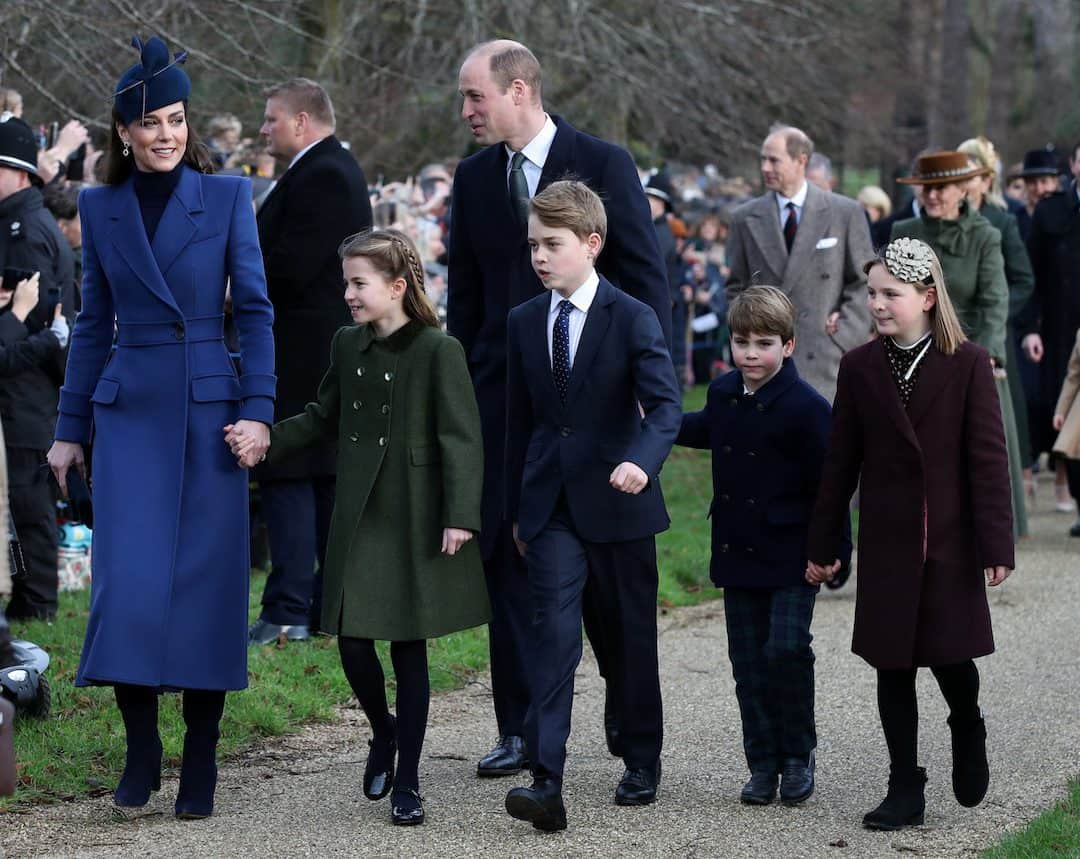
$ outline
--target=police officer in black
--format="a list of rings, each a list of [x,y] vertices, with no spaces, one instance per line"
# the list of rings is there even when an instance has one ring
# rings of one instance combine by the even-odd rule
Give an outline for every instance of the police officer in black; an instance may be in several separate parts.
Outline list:
[[[6,612],[9,618],[52,618],[57,610],[57,533],[54,497],[45,455],[53,440],[59,388],[63,381],[67,324],[55,320],[57,304],[66,323],[70,323],[74,297],[72,252],[51,214],[44,208],[37,169],[37,144],[30,127],[19,119],[6,114],[0,116],[0,261],[3,273],[0,291],[0,345],[6,349],[17,347],[19,342],[51,328],[58,340],[57,346],[3,379],[0,385],[0,410],[7,458],[10,508],[26,564],[26,574],[13,581],[13,595]],[[38,273],[39,302],[22,320],[12,309],[15,304],[12,291],[21,280],[34,273]]]

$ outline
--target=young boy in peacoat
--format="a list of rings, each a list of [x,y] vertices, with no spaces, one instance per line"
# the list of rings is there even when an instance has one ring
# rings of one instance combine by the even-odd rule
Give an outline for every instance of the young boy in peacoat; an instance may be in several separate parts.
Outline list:
[[[593,266],[607,231],[602,201],[582,182],[555,181],[532,199],[528,235],[533,265],[548,292],[514,308],[508,319],[507,517],[526,563],[534,612],[530,673],[532,713],[526,732],[534,779],[532,787],[512,789],[506,799],[507,812],[548,832],[567,827],[561,789],[571,717],[574,673],[580,659],[583,598],[586,590],[600,624],[609,693],[614,697],[626,770],[614,796],[618,805],[642,805],[654,802],[659,781],[662,722],[656,631],[657,574],[655,535],[670,525],[657,476],[677,434],[681,415],[680,394],[662,329],[654,311],[598,276]]]
[[[713,474],[711,579],[717,587],[723,587],[728,644],[743,727],[743,743],[751,777],[740,793],[742,802],[761,806],[773,801],[781,773],[780,793],[783,803],[793,805],[808,799],[814,788],[814,750],[816,746],[812,637],[809,631],[817,589],[805,582],[807,526],[822,468],[831,419],[831,405],[800,377],[793,363],[795,312],[790,300],[774,286],[754,286],[736,296],[728,313],[733,361],[738,368],[711,382],[704,411],[685,414],[676,444],[712,450]]]

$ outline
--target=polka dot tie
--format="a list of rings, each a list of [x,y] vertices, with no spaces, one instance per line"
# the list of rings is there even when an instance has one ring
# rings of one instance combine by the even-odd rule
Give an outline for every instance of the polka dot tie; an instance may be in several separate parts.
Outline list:
[[[570,373],[569,336],[569,319],[573,306],[571,301],[564,299],[558,305],[559,313],[554,325],[553,334],[553,347],[552,366],[554,381],[562,403],[566,403]]]

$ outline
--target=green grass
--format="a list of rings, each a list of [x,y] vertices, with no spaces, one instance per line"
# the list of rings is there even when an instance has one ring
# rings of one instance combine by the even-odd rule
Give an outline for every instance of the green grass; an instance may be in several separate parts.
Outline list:
[[[1080,777],[1071,782],[1068,797],[1056,806],[1034,820],[1027,828],[1004,839],[997,845],[983,852],[982,859],[1052,859],[1056,857],[1080,857]]]
[[[53,691],[53,715],[45,720],[20,719],[15,726],[20,785],[16,797],[0,801],[0,813],[23,804],[68,800],[111,790],[123,769],[124,739],[111,688],[75,688],[73,684],[88,616],[89,592],[62,594],[60,612],[54,624],[39,622],[13,624],[14,634],[47,648],[53,661],[48,673]],[[295,731],[303,724],[334,721],[336,708],[352,696],[342,672],[335,640],[322,637],[309,643],[252,649],[249,665],[249,690],[228,696],[220,748],[224,756],[246,749],[263,739]],[[660,604],[665,607],[694,604],[720,595],[708,582],[709,522],[705,517],[712,492],[709,453],[676,448],[665,467],[663,483],[673,527],[659,538]],[[429,643],[429,661],[433,690],[457,688],[488,667],[487,630],[482,628],[448,636]],[[167,767],[178,767],[182,748],[183,724],[177,694],[160,698],[160,723]],[[251,617],[257,617],[265,575],[256,574],[251,587]],[[687,409],[700,408],[705,396],[703,387],[687,394]],[[389,665],[385,646],[380,650],[385,665]],[[392,692],[393,671],[386,671]]]

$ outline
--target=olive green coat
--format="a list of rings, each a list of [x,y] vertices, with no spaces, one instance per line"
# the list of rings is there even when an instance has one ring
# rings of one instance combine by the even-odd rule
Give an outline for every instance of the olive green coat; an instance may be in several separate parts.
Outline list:
[[[479,531],[483,449],[478,410],[463,350],[457,340],[434,328],[414,320],[384,340],[377,339],[369,325],[342,328],[333,336],[330,365],[318,391],[318,401],[307,405],[304,413],[276,424],[271,431],[270,461],[278,461],[324,439],[338,440],[337,490],[323,577],[322,630],[344,636],[385,640],[412,640],[432,638],[486,623],[491,615],[476,539],[469,541],[453,558],[441,553],[442,530],[449,527]]]
[[[1010,295],[1002,249],[1002,232],[964,201],[959,219],[951,221],[922,216],[895,223],[892,228],[892,239],[905,236],[921,239],[933,248],[941,263],[947,291],[966,334],[973,341],[986,348],[999,367],[1006,367],[1008,357],[1006,328],[1010,310]],[[1014,535],[1024,537],[1028,532],[1022,475],[1023,461],[1012,400],[1006,379],[995,377],[1008,453],[1013,505]]]

